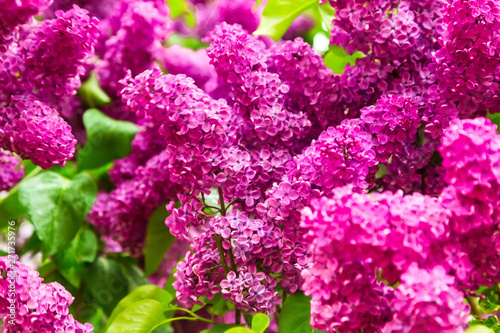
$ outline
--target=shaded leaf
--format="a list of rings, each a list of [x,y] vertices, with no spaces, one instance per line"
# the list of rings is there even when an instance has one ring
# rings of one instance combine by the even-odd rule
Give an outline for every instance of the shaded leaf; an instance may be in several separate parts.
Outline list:
[[[87,140],[84,147],[80,149],[77,155],[78,166],[79,170],[90,169],[94,169],[103,166],[112,161],[127,156],[131,150],[131,142],[138,130],[138,126],[130,122],[112,119],[96,109],[88,109],[83,116],[83,122],[87,131]]]
[[[266,35],[272,38],[276,41],[280,39],[287,30],[294,20],[296,18],[302,13],[308,9],[318,6],[318,0],[303,0],[299,1],[295,0],[269,0],[263,12],[259,26],[253,35]]]
[[[169,229],[165,224],[165,220],[170,214],[166,211],[165,205],[161,205],[150,216],[147,228],[145,247],[145,272],[146,276],[153,274],[157,269],[163,260],[165,254],[170,248],[176,239],[169,231]]]
[[[120,301],[113,311],[109,318],[107,326],[109,327],[118,315],[124,311],[127,307],[136,302],[142,300],[150,299],[158,301],[162,306],[162,311],[163,311],[170,307],[169,304],[174,298],[171,294],[155,285],[145,285],[137,288]]]
[[[41,174],[23,182],[19,188],[19,200],[26,209],[28,217],[33,224],[38,237],[43,244],[46,255],[52,255],[68,247],[74,237],[77,233],[84,219],[94,202],[97,195],[97,189],[95,184],[92,179],[88,174],[82,173],[78,175],[71,181],[53,172],[45,172]]]

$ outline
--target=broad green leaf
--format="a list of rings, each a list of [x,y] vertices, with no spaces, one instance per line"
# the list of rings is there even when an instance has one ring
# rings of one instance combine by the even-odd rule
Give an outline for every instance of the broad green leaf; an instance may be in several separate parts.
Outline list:
[[[223,332],[226,333],[257,333],[253,330],[251,330],[244,327],[235,327]]]
[[[154,285],[144,285],[136,289],[120,301],[113,311],[109,318],[107,326],[109,327],[118,315],[124,311],[127,307],[136,302],[141,300],[152,299],[158,301],[162,306],[163,311],[170,307],[169,305],[174,297],[166,291]]]
[[[243,327],[243,325],[229,324],[217,324],[213,326],[213,328],[209,330],[205,330],[199,333],[224,333],[228,330],[232,328],[239,327]]]
[[[329,50],[326,54],[324,58],[325,65],[332,70],[335,74],[343,74],[344,70],[348,63],[354,65],[356,59],[364,57],[362,53],[356,52],[352,55],[349,55],[342,47],[338,46],[332,45]]]
[[[38,237],[43,244],[46,255],[52,255],[67,248],[77,233],[84,219],[94,202],[97,194],[97,188],[91,177],[87,173],[82,173],[78,175],[71,181],[55,173],[49,171],[24,181],[19,188],[19,200],[26,209],[28,217],[33,224]]]
[[[78,90],[78,95],[92,108],[101,106],[107,104],[111,103],[111,99],[102,89],[99,84],[96,73],[92,71],[87,79]]]
[[[99,258],[93,263],[85,268],[82,277],[85,287],[98,305],[103,309],[105,313],[109,316],[120,300],[127,296],[129,292],[129,283],[127,278],[124,273],[122,265],[113,258]]]
[[[187,37],[182,35],[178,33],[173,33],[169,38],[167,42],[166,41],[166,46],[177,45],[181,45],[191,49],[196,50],[202,47],[204,47],[208,46],[208,44],[203,42],[198,38]]]
[[[26,211],[25,207],[21,203],[19,200],[19,195],[18,188],[13,188],[8,193],[6,197],[0,200],[0,229],[6,228],[9,221],[13,221],[24,215],[25,215]]]
[[[264,333],[265,331],[268,327],[270,323],[270,320],[268,316],[262,313],[257,313],[252,319],[252,324],[251,326],[253,331],[257,333]]]
[[[7,193],[7,196],[0,199],[0,229],[8,227],[8,221],[13,221],[26,214],[26,209],[19,200],[19,188],[21,184],[29,179],[34,177],[44,171],[44,170],[39,167],[33,165],[31,161],[25,160],[23,163],[25,167],[25,177],[15,186]]]
[[[332,22],[335,17],[335,8],[332,7],[329,2],[327,2],[323,4],[318,6],[319,13],[321,17],[322,21],[322,22],[326,27],[327,31],[330,32],[333,27],[333,22]]]
[[[496,332],[492,329],[488,327],[481,325],[475,325],[473,326],[472,326],[465,331],[465,333],[493,333]]]
[[[173,283],[175,282],[174,274],[176,273],[177,269],[177,263],[173,268],[171,273],[166,283],[165,284],[164,289],[172,295],[176,295],[176,291],[173,287]],[[193,311],[197,311],[194,309],[197,305],[193,306]]]
[[[93,262],[96,256],[98,247],[98,243],[96,235],[90,230],[83,230],[74,238],[69,247],[69,248],[64,251],[59,252],[54,255],[54,260],[58,268],[59,273],[63,276],[74,286],[78,288],[80,285],[83,266],[83,262]]]
[[[170,234],[169,229],[165,224],[165,219],[169,214],[164,205],[160,205],[150,216],[147,228],[145,248],[145,273],[147,277],[155,272],[162,261],[166,253],[176,239]]]
[[[318,0],[269,0],[263,12],[259,26],[253,35],[266,35],[272,38],[276,41],[280,39],[287,30],[294,20],[296,18],[302,13],[308,9],[318,6]]]
[[[288,297],[285,302],[281,311],[279,323],[279,333],[309,333],[313,332],[310,323],[310,297],[297,293]]]
[[[148,280],[144,277],[144,273],[138,266],[137,260],[131,257],[127,256],[118,256],[114,258],[121,266],[122,274],[126,277],[129,287],[129,292],[141,286],[149,284]]]
[[[79,170],[92,169],[98,168],[116,159],[122,158],[128,155],[131,150],[131,142],[138,130],[138,126],[130,122],[112,119],[96,109],[88,109],[83,116],[83,122],[87,131],[87,140],[84,147],[78,153],[77,158]]]
[[[184,15],[185,21],[189,26],[193,27],[195,24],[195,18],[192,9],[190,8],[190,4],[185,1],[187,0],[169,0],[167,3],[170,8],[170,12],[171,16],[174,19]]]
[[[96,234],[92,231],[87,229],[82,231],[78,240],[78,249],[77,253],[79,261],[84,262],[93,262],[96,258],[98,247],[98,240]]]
[[[149,333],[166,321],[163,315],[163,306],[158,301],[151,299],[143,299],[145,300],[140,300],[131,304],[120,313],[114,320],[106,332],[109,333]]]

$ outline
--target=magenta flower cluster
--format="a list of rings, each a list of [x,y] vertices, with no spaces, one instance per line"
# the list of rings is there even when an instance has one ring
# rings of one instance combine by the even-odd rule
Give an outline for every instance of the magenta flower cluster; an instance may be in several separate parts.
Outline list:
[[[189,26],[186,12],[181,19],[170,18],[170,8],[164,0],[78,1],[82,8],[60,1],[8,0],[0,3],[0,192],[14,187],[24,175],[22,158],[46,169],[67,163],[75,154],[83,104],[75,94],[91,71],[112,101],[101,109],[110,116],[135,122],[139,130],[132,142],[130,155],[115,161],[108,174],[114,186],[100,192],[87,218],[105,242],[104,252],[126,252],[142,261],[149,216],[160,206],[169,211],[165,223],[177,241],[151,280],[161,284],[172,271],[177,301],[187,308],[218,296],[233,304],[237,322],[242,314],[277,313],[287,296],[301,291],[311,298],[311,326],[325,332],[463,332],[471,318],[470,299],[480,287],[491,287],[500,280],[500,133],[487,117],[500,109],[500,1],[494,0],[341,0],[317,1],[335,10],[329,43],[359,57],[340,74],[333,73],[305,38],[290,38],[308,24],[307,18],[300,17],[281,42],[254,35],[262,7],[242,0],[192,1],[185,8],[195,9],[196,27]],[[91,332],[91,325],[77,323],[67,310],[74,298],[58,283],[43,284],[37,273],[18,263],[15,304],[20,314],[14,324],[8,323],[8,272],[6,258],[0,260],[0,306],[4,332]],[[165,43],[172,35],[176,39],[202,38],[197,50]]]
[[[38,272],[21,263],[16,262],[12,270],[11,265],[12,256],[0,257],[0,315],[3,321],[2,326],[2,332],[8,333],[21,332],[36,332],[45,333],[54,332],[61,333],[65,332],[84,333],[93,332],[93,326],[87,323],[82,324],[75,320],[69,312],[69,307],[75,299],[59,282],[43,283],[43,278],[38,277]],[[15,319],[12,319],[11,313],[15,313]]]
[[[70,127],[62,117],[68,107],[68,103],[81,84],[81,76],[85,74],[85,68],[92,59],[94,50],[93,45],[98,37],[97,19],[88,17],[88,11],[76,7],[66,12],[58,11],[54,19],[24,24],[26,20],[18,19],[16,28],[19,32],[5,51],[0,56],[0,147],[14,152],[23,158],[29,158],[36,164],[46,169],[54,165],[64,165],[66,161],[74,156],[76,141]],[[15,17],[8,11],[2,11],[2,21],[4,16]],[[46,3],[40,3],[36,10],[42,10]],[[20,11],[33,15],[38,11]]]
[[[1,169],[0,178],[0,191],[8,190],[17,184],[24,176],[24,167],[20,159],[8,151],[4,150],[0,148],[0,171]]]

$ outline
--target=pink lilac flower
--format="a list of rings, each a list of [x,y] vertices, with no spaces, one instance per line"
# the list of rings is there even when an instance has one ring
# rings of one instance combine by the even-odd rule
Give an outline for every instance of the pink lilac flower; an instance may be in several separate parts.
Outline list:
[[[483,115],[487,109],[492,113],[497,112],[499,99],[498,92],[498,74],[500,63],[498,44],[500,22],[499,3],[495,1],[474,1],[462,0],[460,1],[446,1],[443,10],[443,18],[446,28],[440,40],[442,47],[435,55],[436,74],[439,78],[440,102],[437,107],[436,113],[446,115],[448,108],[456,109],[464,117],[472,114]]]
[[[45,169],[49,168],[54,165],[64,165],[66,161],[74,156],[75,150],[76,140],[71,132],[71,127],[59,116],[57,112],[46,104],[38,100],[32,96],[12,96],[10,104],[4,106],[0,106],[0,147],[16,153],[22,158],[32,159],[33,163],[40,166]]]
[[[19,31],[17,31],[18,26],[29,22],[37,14],[49,6],[51,2],[50,0],[25,0],[21,1],[11,0],[7,0],[0,3],[0,53],[5,52],[11,43],[17,41]]]
[[[243,140],[250,140],[249,145],[257,139],[272,144],[290,146],[293,138],[301,138],[309,129],[310,123],[303,112],[293,113],[285,108],[284,103],[285,96],[289,91],[289,86],[283,83],[278,75],[269,71],[266,62],[267,49],[264,43],[253,36],[243,31],[241,26],[222,23],[215,28],[208,36],[205,41],[212,41],[208,51],[211,62],[221,79],[233,88],[236,113],[244,119],[240,120],[247,124],[239,130]]]
[[[311,296],[311,324],[313,328],[329,332],[354,332],[362,330],[368,332],[378,332],[392,317],[391,301],[393,297],[393,291],[382,282],[378,282],[370,268],[359,262],[339,262],[335,259],[328,259],[328,255],[325,253],[316,257],[314,264],[301,272],[304,282],[303,287],[305,294]]]
[[[120,7],[108,18],[109,30],[103,33],[110,36],[104,43],[104,53],[96,65],[96,69],[100,83],[107,92],[114,98],[121,88],[119,82],[130,70],[134,76],[146,70],[154,67],[154,56],[161,47],[161,42],[168,37],[172,25],[168,19],[169,9],[164,1],[144,1],[129,0],[121,2]]]
[[[53,99],[67,95],[74,95],[81,84],[80,78],[85,72],[85,65],[93,56],[93,45],[96,41],[99,33],[97,19],[89,17],[87,11],[76,6],[67,12],[60,11],[56,13],[56,18],[51,20],[45,20],[38,26],[22,41],[20,53],[25,62],[19,76],[26,80],[46,98],[54,94]]]
[[[38,332],[42,333],[57,332],[91,333],[94,327],[89,323],[82,324],[75,320],[69,312],[69,306],[74,302],[74,297],[57,282],[43,283],[43,278],[38,277],[38,272],[19,262],[12,263],[12,256],[0,258],[0,307],[0,315],[3,321],[2,332],[10,333],[19,332]],[[15,319],[12,321],[10,306],[15,308]],[[14,265],[13,270],[10,265]]]
[[[205,49],[193,50],[181,45],[173,45],[166,48],[163,48],[157,52],[157,56],[163,68],[170,74],[184,74],[194,79],[196,85],[208,93],[217,83],[217,74],[211,65],[210,67],[210,59],[207,54]]]
[[[417,264],[411,264],[401,278],[401,284],[396,288],[393,299],[390,305],[395,313],[394,319],[381,330],[385,333],[401,333],[405,332],[414,333],[430,330],[436,332],[462,332],[466,329],[469,319],[469,306],[464,303],[464,293],[456,288],[454,278],[446,274],[444,267],[436,266],[431,269],[420,269]]]
[[[7,191],[18,183],[24,176],[24,167],[19,158],[10,152],[0,148],[0,171],[1,169],[0,178],[0,191]]]
[[[209,31],[213,30],[216,25],[225,22],[229,24],[240,24],[244,30],[251,33],[258,27],[260,19],[257,11],[252,8],[255,6],[255,1],[239,0],[219,0],[206,4],[196,6],[196,10],[195,12],[197,21],[196,32],[200,37],[205,37]]]
[[[500,199],[500,136],[497,131],[497,126],[491,123],[489,119],[479,117],[471,120],[454,120],[444,132],[439,150],[443,158],[444,180],[450,185],[443,190],[441,197],[442,204],[452,212],[451,225],[456,236],[450,243],[457,254],[450,256],[451,262],[458,262],[455,267],[463,266],[461,257],[467,254],[469,262],[466,262],[468,276],[462,274],[458,277],[460,282],[471,288],[482,285],[488,285],[499,279],[496,267],[500,267],[500,260],[494,254],[499,245],[500,237],[498,233]]]

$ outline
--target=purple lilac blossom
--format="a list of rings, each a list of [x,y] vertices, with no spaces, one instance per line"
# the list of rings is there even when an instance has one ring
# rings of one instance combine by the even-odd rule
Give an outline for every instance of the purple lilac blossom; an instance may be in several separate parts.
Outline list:
[[[59,332],[92,333],[94,327],[89,323],[82,324],[75,320],[72,314],[69,314],[69,306],[74,302],[74,297],[61,285],[57,282],[53,282],[46,284],[43,283],[43,278],[38,277],[38,272],[19,262],[16,262],[12,271],[11,266],[11,261],[10,257],[0,257],[0,270],[2,274],[0,276],[0,315],[3,319],[2,332],[8,333],[21,332],[38,332],[42,333]],[[11,311],[9,307],[12,303],[17,310],[14,323],[11,323]],[[10,285],[13,278],[15,281],[15,293],[10,292]]]
[[[20,181],[24,176],[24,167],[21,163],[20,158],[14,155],[10,152],[0,148],[0,191],[8,191]]]
[[[154,55],[161,47],[161,43],[167,38],[171,28],[171,23],[168,18],[169,10],[165,2],[161,1],[148,1],[128,0],[121,2],[120,7],[108,18],[109,30],[101,33],[111,35],[104,43],[104,53],[96,65],[96,69],[100,83],[104,89],[110,96],[115,97],[121,88],[119,82],[130,70],[134,76],[146,70],[154,67]]]
[[[50,5],[51,0],[5,0],[0,3],[0,54],[6,51],[12,42],[16,42],[19,36],[18,26],[28,23],[32,20],[35,15],[42,11]]]
[[[49,168],[54,165],[64,165],[66,161],[74,156],[75,150],[76,140],[71,132],[71,127],[59,116],[58,112],[32,96],[13,96],[9,105],[0,107],[0,147],[16,153],[22,158],[32,159],[33,163],[40,166],[45,169]]]

